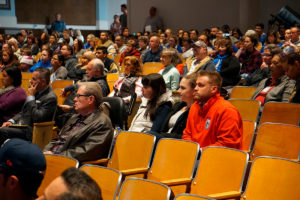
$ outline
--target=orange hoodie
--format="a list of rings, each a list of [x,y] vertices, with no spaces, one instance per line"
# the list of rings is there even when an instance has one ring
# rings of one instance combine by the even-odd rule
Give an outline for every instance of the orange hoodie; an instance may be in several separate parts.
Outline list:
[[[217,94],[217,95],[209,99],[206,104],[202,108],[199,104],[199,102],[195,102],[191,107],[189,113],[187,122],[186,127],[183,133],[182,139],[193,141],[199,143],[201,148],[208,146],[221,146],[233,148],[241,149],[242,145],[242,141],[243,129],[242,119],[237,109]]]

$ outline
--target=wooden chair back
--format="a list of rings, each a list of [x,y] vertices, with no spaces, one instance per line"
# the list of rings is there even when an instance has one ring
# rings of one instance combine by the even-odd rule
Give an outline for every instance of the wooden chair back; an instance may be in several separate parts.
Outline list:
[[[22,72],[22,79],[29,79],[29,81],[32,77],[32,73],[30,72]]]
[[[81,170],[88,174],[91,178],[95,180],[98,185],[101,189],[101,192],[103,200],[112,200],[116,197],[117,197],[118,192],[121,182],[122,178],[122,174],[118,171],[110,168],[100,166],[90,165],[84,165],[79,169]]]
[[[295,161],[289,160],[283,158],[267,157],[257,157],[252,164],[248,181],[245,192],[242,196],[241,200],[244,199],[250,200],[267,199],[277,200],[288,199],[299,199],[300,195],[300,186],[299,182],[300,178],[300,163]]]
[[[110,91],[113,91],[113,87],[115,83],[119,78],[119,74],[117,73],[107,73],[107,79],[108,85],[110,89]]]
[[[269,102],[264,105],[264,107],[260,122],[258,123],[262,124],[266,122],[280,123],[296,125],[299,125],[300,113],[300,104],[289,103],[275,102]]]
[[[232,191],[236,191],[241,192],[244,178],[249,157],[247,153],[243,151],[235,149],[223,147],[219,147],[209,146],[204,149],[201,156],[196,176],[191,185],[191,194],[194,194],[208,196],[214,198],[213,194],[227,192]]]
[[[256,90],[257,89],[256,87],[248,86],[238,86],[234,87],[232,91],[231,96],[230,98],[233,99],[251,99],[251,98]]]
[[[66,97],[61,96],[61,93],[62,89],[57,89],[53,90],[57,97],[57,104],[59,105],[63,105],[64,101],[65,101]]]
[[[247,120],[243,120],[243,137],[242,146],[242,150],[249,152],[252,150],[252,146],[255,138],[256,122],[251,121]]]
[[[256,100],[237,99],[229,99],[228,101],[236,108],[237,108],[243,120],[248,120],[256,122],[257,120],[260,109],[260,102]]]
[[[47,168],[46,169],[45,175],[40,187],[39,188],[37,192],[38,197],[39,196],[43,195],[44,191],[49,184],[56,178],[60,176],[62,173],[62,172],[71,167],[78,167],[79,163],[77,160],[65,156],[59,155],[49,154],[45,154],[46,164]]]
[[[212,198],[203,196],[191,194],[185,193],[181,194],[180,194],[175,197],[174,200],[215,200]]]
[[[143,67],[142,68],[142,75],[147,75],[153,73],[158,73],[160,71],[163,66],[163,64],[159,62],[155,63],[157,62],[153,62],[149,63],[144,63]]]
[[[32,142],[39,146],[42,151],[46,145],[51,141],[52,137],[53,127],[55,122],[53,121],[50,122],[34,123],[33,134],[32,138]]]
[[[74,81],[72,80],[55,80],[52,84],[52,90],[58,89],[62,89],[66,87],[66,86],[73,85],[74,83]]]
[[[251,160],[259,156],[269,156],[280,157],[290,159],[297,159],[300,147],[300,127],[292,125],[285,124],[271,123],[264,123],[259,127],[256,138],[253,150],[250,155]]]
[[[118,199],[121,200],[142,200],[140,199],[147,200],[168,200],[170,199],[171,191],[169,187],[163,184],[156,182],[148,180],[136,178],[128,178],[123,182]]]

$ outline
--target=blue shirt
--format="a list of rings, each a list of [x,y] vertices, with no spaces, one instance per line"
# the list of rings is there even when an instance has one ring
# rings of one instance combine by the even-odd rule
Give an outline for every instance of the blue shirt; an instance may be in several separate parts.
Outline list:
[[[51,64],[50,60],[45,63],[43,63],[40,59],[36,64],[29,69],[28,72],[33,72],[38,68],[43,67],[47,68],[47,69],[52,67]]]
[[[145,54],[143,58],[143,63],[150,62],[160,62],[160,58],[162,50],[160,49],[158,49],[158,51],[154,53],[153,53],[150,48]]]
[[[58,21],[57,20],[53,22],[51,26],[51,30],[56,30],[58,32],[62,32],[65,28],[66,30],[66,25],[64,21],[60,20],[61,21]]]

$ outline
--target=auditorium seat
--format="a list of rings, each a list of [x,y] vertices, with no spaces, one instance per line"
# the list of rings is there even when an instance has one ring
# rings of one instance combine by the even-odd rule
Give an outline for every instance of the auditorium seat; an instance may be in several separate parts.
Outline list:
[[[230,98],[233,99],[251,99],[251,98],[256,90],[257,89],[256,87],[248,86],[238,86],[234,87],[232,91],[231,96]]]
[[[243,137],[242,146],[242,150],[249,152],[252,150],[252,146],[254,142],[255,138],[256,122],[255,122],[248,120],[243,120]]]
[[[256,122],[257,121],[260,109],[260,102],[256,100],[238,99],[229,99],[228,101],[236,108],[237,108],[243,120],[248,120]]]
[[[147,75],[153,73],[158,73],[161,69],[163,66],[163,64],[159,62],[151,62],[147,63],[144,63],[143,67],[142,68],[142,75]]]
[[[215,200],[212,198],[203,196],[191,194],[185,193],[181,194],[180,194],[175,197],[174,200]]]

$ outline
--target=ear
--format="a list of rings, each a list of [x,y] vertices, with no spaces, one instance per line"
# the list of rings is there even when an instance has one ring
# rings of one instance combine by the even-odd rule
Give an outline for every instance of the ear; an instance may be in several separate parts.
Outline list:
[[[211,93],[214,95],[218,93],[219,91],[218,87],[214,85],[212,85],[211,88]]]
[[[95,102],[95,98],[92,94],[90,97],[89,95],[89,100],[90,100],[89,104],[91,104]]]
[[[17,190],[15,189],[19,186],[19,182],[18,177],[14,176],[16,175],[10,175],[12,176],[8,177],[7,183],[7,187],[12,191]]]

